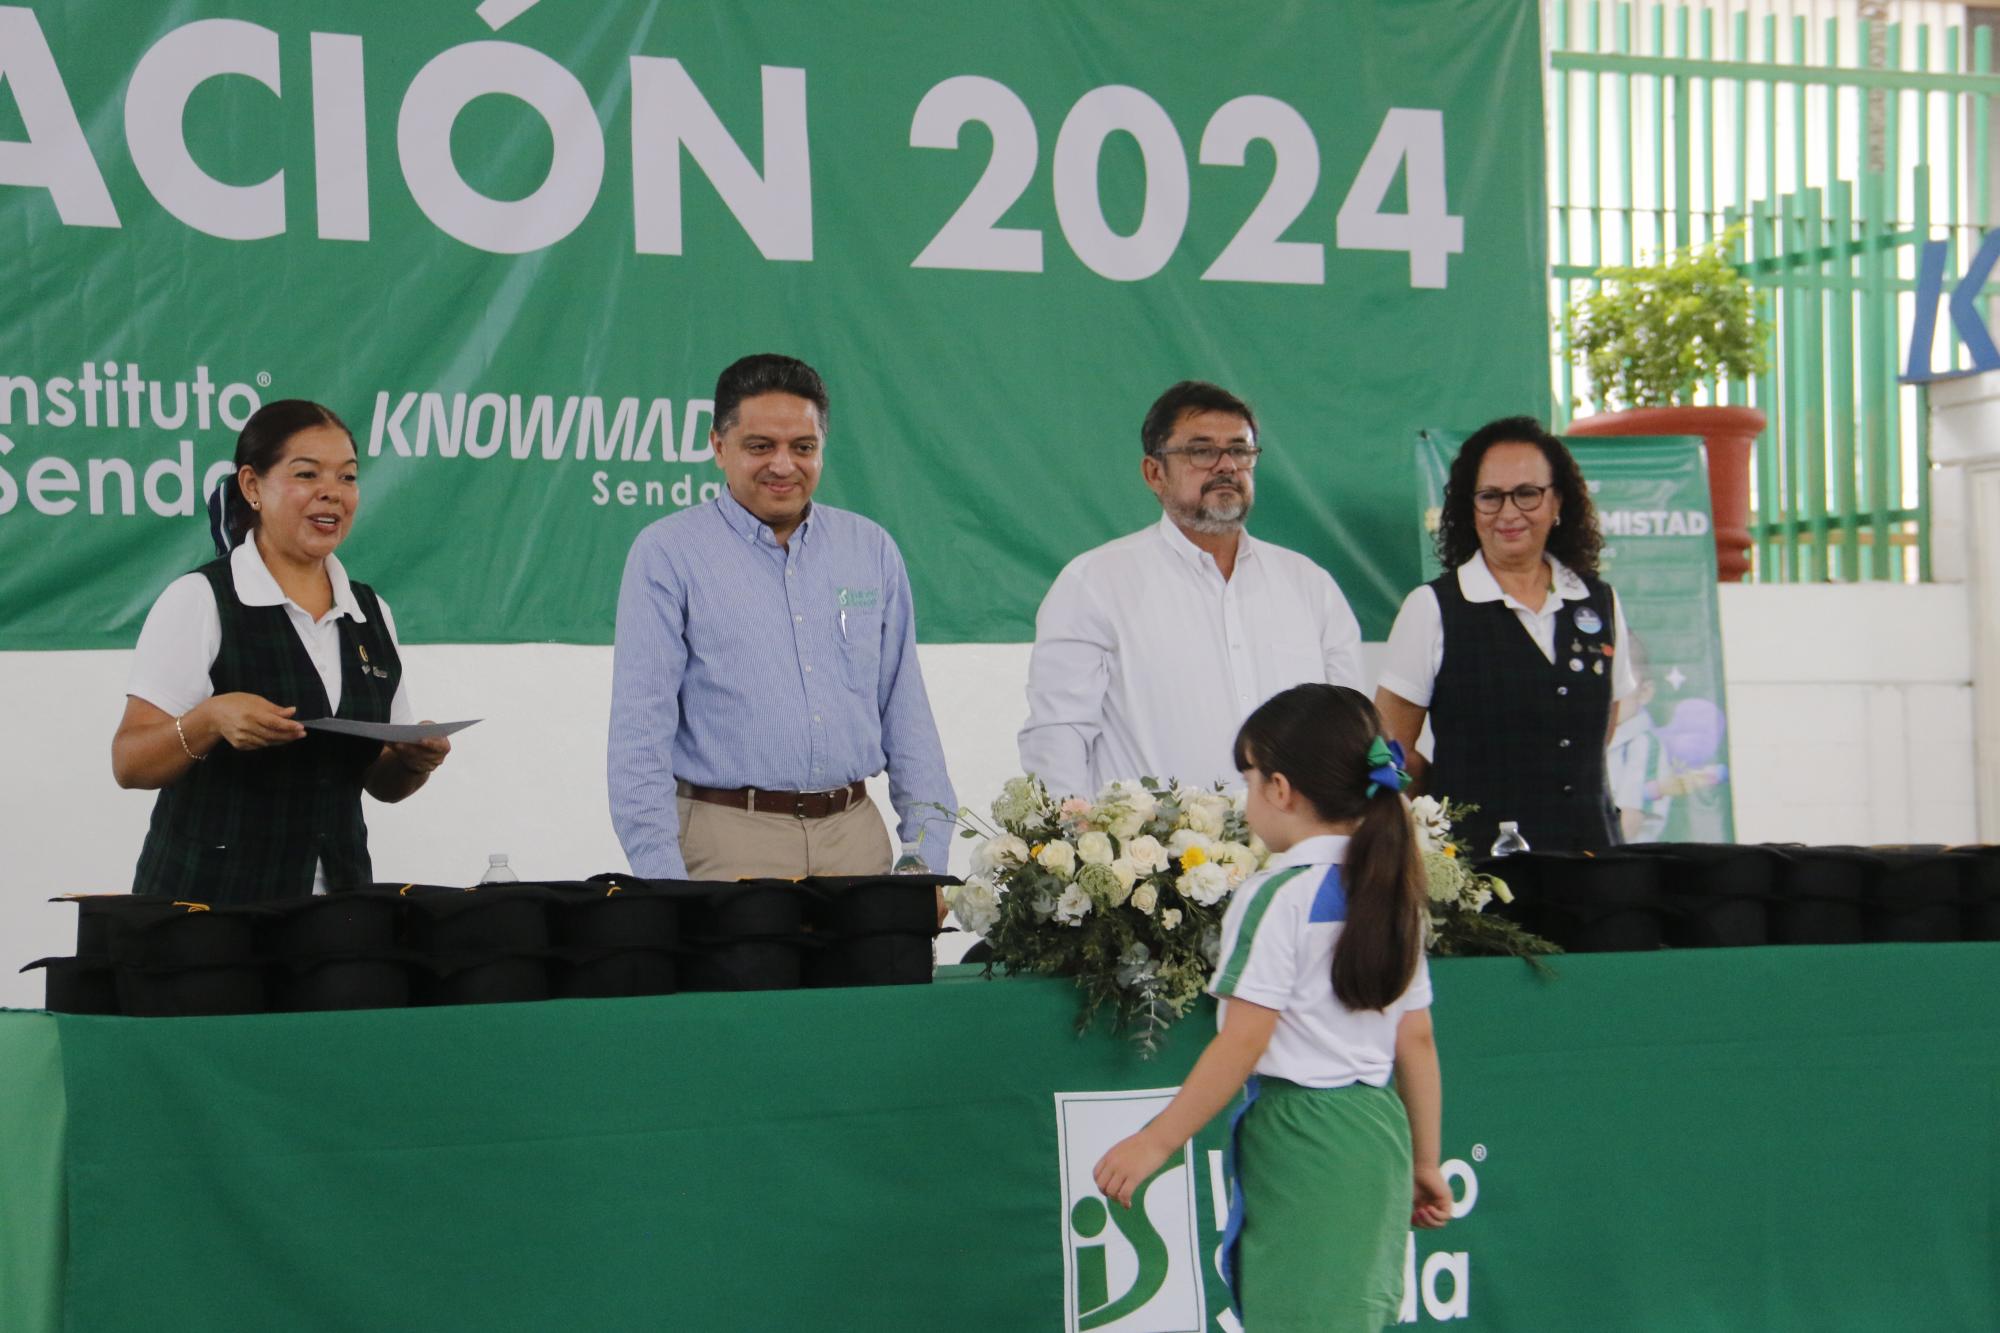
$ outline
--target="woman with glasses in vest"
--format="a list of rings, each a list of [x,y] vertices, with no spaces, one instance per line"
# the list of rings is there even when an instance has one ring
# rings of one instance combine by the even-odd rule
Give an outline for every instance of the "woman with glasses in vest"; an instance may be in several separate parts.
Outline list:
[[[1602,539],[1588,490],[1571,452],[1534,418],[1518,416],[1489,423],[1466,440],[1450,469],[1435,546],[1446,574],[1408,595],[1392,628],[1375,701],[1390,735],[1409,751],[1418,791],[1478,808],[1459,828],[1482,853],[1495,840],[1500,822],[1512,821],[1532,848],[1543,851],[1600,850],[1623,842],[1607,784],[1606,751],[1621,702],[1636,692],[1624,619],[1614,591],[1596,575]],[[1428,719],[1434,746],[1427,766],[1414,747]]]
[[[373,879],[360,798],[363,790],[388,803],[418,791],[450,750],[445,739],[389,744],[305,728],[304,722],[330,717],[378,723],[416,721],[403,684],[396,633],[388,606],[366,585],[351,581],[334,553],[348,534],[359,505],[357,453],[349,430],[331,410],[311,402],[283,399],[264,406],[247,421],[237,443],[234,474],[222,479],[208,505],[219,558],[168,585],[148,615],[137,645],[125,712],[113,741],[113,774],[121,787],[160,791],[136,870],[134,892],[216,903],[239,903],[366,887]]]

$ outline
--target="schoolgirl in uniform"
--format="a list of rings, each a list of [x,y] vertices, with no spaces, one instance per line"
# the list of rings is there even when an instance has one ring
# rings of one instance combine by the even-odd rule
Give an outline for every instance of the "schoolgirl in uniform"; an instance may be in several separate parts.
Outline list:
[[[1094,1170],[1098,1188],[1121,1204],[1243,1087],[1246,1096],[1232,1126],[1235,1192],[1224,1250],[1224,1270],[1246,1333],[1380,1329],[1398,1318],[1407,1227],[1440,1227],[1450,1217],[1452,1197],[1439,1168],[1440,1076],[1429,1011],[1431,988],[1422,951],[1424,892],[1399,756],[1381,734],[1381,720],[1366,696],[1345,687],[1308,683],[1280,693],[1251,713],[1235,740],[1235,762],[1247,784],[1247,822],[1274,853],[1265,870],[1238,888],[1225,915],[1219,967],[1208,988],[1220,1001],[1219,1028],[1171,1104],[1144,1129],[1110,1149]]]

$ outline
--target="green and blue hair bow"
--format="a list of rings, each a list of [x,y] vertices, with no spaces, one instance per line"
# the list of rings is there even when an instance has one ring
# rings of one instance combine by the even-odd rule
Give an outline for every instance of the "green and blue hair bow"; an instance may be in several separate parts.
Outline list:
[[[1371,743],[1367,758],[1370,765],[1369,778],[1365,796],[1371,799],[1384,789],[1400,793],[1412,783],[1411,775],[1404,769],[1405,753],[1400,743],[1378,736]]]

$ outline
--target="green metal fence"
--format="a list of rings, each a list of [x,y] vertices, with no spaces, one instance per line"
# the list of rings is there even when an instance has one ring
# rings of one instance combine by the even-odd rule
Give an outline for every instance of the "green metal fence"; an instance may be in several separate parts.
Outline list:
[[[1962,6],[1929,3],[1844,5],[1753,3],[1752,8],[1553,0],[1548,6],[1552,310],[1593,289],[1596,270],[1704,242],[1739,219],[1750,224],[1742,268],[1764,292],[1775,327],[1769,372],[1749,382],[1705,385],[1698,401],[1755,405],[1770,417],[1753,462],[1754,577],[1765,582],[1929,578],[1927,420],[1922,390],[1897,383],[1911,324],[1917,245],[1927,237],[1951,244],[1947,274],[1957,274],[1987,225],[1989,98],[2000,93],[1987,28],[1966,26]],[[1555,350],[1558,411],[1592,411],[1558,321]]]

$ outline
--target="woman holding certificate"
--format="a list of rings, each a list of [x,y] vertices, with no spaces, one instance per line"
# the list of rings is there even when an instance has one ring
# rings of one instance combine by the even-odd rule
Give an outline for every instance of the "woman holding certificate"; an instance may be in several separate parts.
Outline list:
[[[235,474],[222,479],[208,505],[219,558],[170,584],[153,606],[138,639],[125,712],[113,742],[113,774],[121,787],[159,790],[132,891],[214,903],[240,903],[367,886],[373,878],[359,796],[399,802],[419,789],[450,751],[444,737],[392,744],[306,728],[308,721],[413,722],[390,608],[366,585],[351,581],[335,555],[359,508],[357,453],[348,429],[329,408],[301,400],[281,400],[258,409],[238,437]]]

